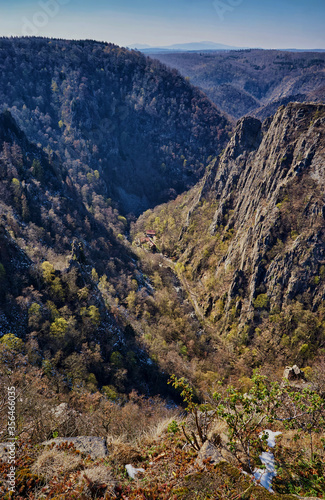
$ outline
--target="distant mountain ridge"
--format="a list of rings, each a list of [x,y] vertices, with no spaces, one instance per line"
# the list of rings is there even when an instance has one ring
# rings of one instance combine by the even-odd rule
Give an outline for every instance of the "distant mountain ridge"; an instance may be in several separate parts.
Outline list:
[[[152,46],[145,44],[132,44],[129,48],[135,49],[147,54],[163,52],[184,52],[207,51],[223,51],[242,50],[246,50],[259,49],[258,47],[241,47],[219,43],[207,41],[203,41],[201,42],[196,42],[182,43],[174,44],[166,46]],[[281,49],[260,49],[261,50],[275,50],[293,52],[325,52],[325,49],[306,49],[286,48]]]
[[[250,49],[246,50],[204,53],[192,53],[188,52],[151,54],[151,57],[158,59],[170,67],[176,68],[184,76],[189,77],[192,83],[202,89],[217,106],[236,120],[245,115],[253,115],[261,119],[274,114],[280,105],[287,105],[290,101],[309,102],[325,102],[325,84],[324,80],[325,58],[325,53],[319,52],[288,52],[277,50]]]
[[[138,49],[144,53],[151,54],[149,53],[172,51],[172,52],[183,51],[187,52],[194,51],[203,51],[236,50],[240,50],[245,48],[206,41],[201,42],[196,42],[173,44],[174,45],[152,47],[145,45],[140,44],[136,45],[136,44],[132,45],[131,48]]]

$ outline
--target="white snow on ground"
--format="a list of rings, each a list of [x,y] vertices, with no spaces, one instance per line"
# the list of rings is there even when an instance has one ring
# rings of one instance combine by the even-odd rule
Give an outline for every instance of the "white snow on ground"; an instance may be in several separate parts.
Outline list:
[[[279,432],[274,432],[270,430],[264,430],[259,436],[261,439],[265,434],[268,436],[267,441],[268,447],[272,448],[275,447],[275,437],[283,433]]]
[[[272,483],[272,479],[276,476],[275,465],[275,461],[273,453],[269,452],[264,452],[260,455],[260,459],[265,468],[266,469],[254,469],[254,476],[256,481],[259,480],[261,485],[267,489],[268,491],[273,492],[271,485]],[[274,432],[270,430],[266,430],[259,435],[261,439],[266,433],[267,437],[267,443],[269,448],[273,448],[275,445],[275,438],[282,433],[280,432]]]
[[[135,479],[135,476],[140,472],[144,472],[146,471],[142,468],[135,468],[130,464],[129,464],[125,466],[125,467],[130,478]]]
[[[255,480],[259,480],[261,485],[269,491],[274,492],[271,486],[273,478],[276,476],[275,467],[275,463],[273,454],[269,452],[263,452],[260,456],[261,461],[266,467],[266,469],[255,469],[254,474]]]

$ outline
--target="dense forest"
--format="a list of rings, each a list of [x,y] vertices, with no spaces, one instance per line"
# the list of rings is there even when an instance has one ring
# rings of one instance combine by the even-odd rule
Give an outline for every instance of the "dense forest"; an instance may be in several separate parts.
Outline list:
[[[167,391],[166,380],[158,371],[182,373],[187,370],[183,357],[187,351],[186,345],[191,345],[191,358],[200,358],[207,349],[212,357],[214,349],[204,336],[200,339],[198,333],[201,328],[191,305],[185,298],[176,275],[161,264],[161,256],[152,254],[137,255],[125,236],[127,221],[117,210],[103,203],[94,213],[88,209],[69,178],[63,181],[60,174],[62,166],[48,158],[47,154],[29,142],[8,112],[1,115],[3,146],[0,160],[1,218],[0,250],[1,274],[1,310],[0,325],[2,336],[1,343],[27,355],[28,362],[43,369],[52,380],[66,388],[84,387],[93,390],[111,385],[118,394],[137,387],[146,393]]]
[[[113,383],[122,391],[135,387],[147,391],[146,380],[155,378],[147,357],[136,344],[133,330],[126,319],[122,321],[118,317],[118,304],[113,297],[122,297],[137,283],[147,285],[139,272],[134,256],[124,243],[120,233],[125,231],[126,219],[109,207],[102,207],[101,217],[86,209],[71,181],[62,181],[58,164],[53,164],[42,150],[28,142],[23,132],[18,128],[10,114],[6,112],[0,118],[3,142],[0,163],[1,213],[0,254],[1,344],[26,355],[29,364],[39,367],[62,388],[84,386],[91,390],[97,389],[98,381],[101,386]]]
[[[196,90],[175,72],[138,54],[110,45],[91,42],[69,42],[38,39],[9,40],[3,39],[1,43],[2,79],[2,107],[7,109],[1,116],[1,256],[1,332],[3,345],[17,345],[32,365],[43,368],[49,377],[66,388],[85,387],[94,389],[111,386],[114,394],[129,392],[134,386],[146,393],[167,391],[166,378],[158,372],[169,373],[177,363],[185,369],[181,353],[189,340],[194,346],[193,357],[207,350],[205,337],[196,345],[197,330],[201,329],[191,306],[176,289],[179,284],[174,272],[166,269],[161,278],[159,261],[141,261],[128,243],[128,225],[133,216],[125,213],[129,207],[135,211],[176,195],[204,174],[205,163],[225,144],[230,125],[202,93]],[[144,327],[130,311],[138,308],[150,321]],[[149,107],[159,105],[159,115]],[[132,138],[121,145],[128,132]],[[13,83],[18,73],[21,81]]]
[[[124,211],[137,213],[143,209],[174,197],[196,182],[202,176],[209,157],[223,150],[230,128],[229,123],[203,93],[193,87],[174,70],[169,70],[157,61],[153,61],[135,51],[131,52],[113,45],[89,41],[69,42],[55,40],[27,39],[0,39],[0,101],[2,109],[9,109],[29,139],[59,156],[71,178],[88,205],[93,205],[93,198],[99,195],[119,201]]]

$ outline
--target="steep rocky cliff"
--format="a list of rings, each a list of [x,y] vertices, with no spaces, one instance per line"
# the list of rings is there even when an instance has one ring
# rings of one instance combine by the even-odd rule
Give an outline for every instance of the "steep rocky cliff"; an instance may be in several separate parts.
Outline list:
[[[280,107],[274,117],[263,122],[249,117],[241,119],[224,153],[211,164],[203,181],[190,192],[177,200],[174,205],[165,205],[152,214],[146,213],[136,227],[141,230],[143,223],[156,228],[161,249],[178,260],[178,268],[187,280],[205,317],[218,331],[251,337],[259,324],[264,325],[297,303],[301,310],[320,313],[325,292],[325,198],[324,194],[325,172],[325,105],[291,103],[286,107]],[[322,345],[324,329],[322,325],[316,335]],[[162,227],[159,221],[167,217],[168,224]]]
[[[325,106],[291,104],[286,108],[280,108],[272,121],[267,121],[262,125],[258,120],[247,118],[242,119],[220,162],[213,184],[212,191],[219,204],[209,229],[212,234],[233,230],[234,235],[224,256],[220,262],[220,269],[225,269],[229,266],[235,267],[235,271],[229,291],[229,299],[240,297],[239,284],[241,280],[246,282],[242,311],[251,311],[253,302],[259,292],[267,293],[271,305],[286,303],[298,295],[308,294],[311,307],[317,308],[324,296],[324,283],[321,277],[325,260],[324,219],[325,145],[324,141],[325,123]]]

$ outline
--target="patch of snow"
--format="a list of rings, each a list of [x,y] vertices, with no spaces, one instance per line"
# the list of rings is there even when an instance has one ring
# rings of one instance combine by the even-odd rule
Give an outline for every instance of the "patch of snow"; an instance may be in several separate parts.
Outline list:
[[[129,464],[125,466],[127,472],[130,478],[135,479],[135,476],[140,472],[144,472],[146,471],[142,468],[135,468],[130,464]]]
[[[262,438],[265,434],[268,436],[267,439],[267,444],[269,448],[271,448],[275,447],[275,438],[282,433],[278,431],[276,432],[274,432],[270,430],[266,430],[261,433],[260,433],[259,437]]]
[[[261,461],[263,465],[265,465],[266,469],[255,469],[254,474],[255,480],[259,480],[261,485],[269,491],[274,492],[271,486],[273,478],[276,476],[275,467],[275,462],[273,454],[269,452],[263,452],[260,456]]]
[[[271,486],[273,478],[276,476],[275,465],[275,461],[273,453],[269,452],[263,452],[259,457],[262,463],[265,467],[265,469],[254,469],[254,477],[256,481],[259,480],[261,485],[269,491],[274,492]],[[274,432],[270,430],[264,430],[259,436],[261,439],[266,433],[267,437],[267,443],[269,448],[275,447],[275,438],[282,433],[280,432]]]

